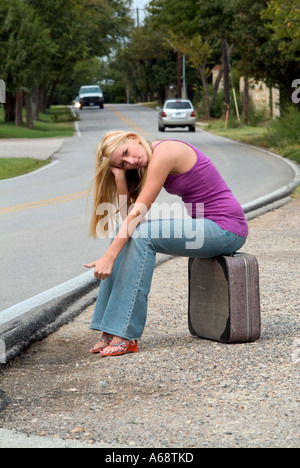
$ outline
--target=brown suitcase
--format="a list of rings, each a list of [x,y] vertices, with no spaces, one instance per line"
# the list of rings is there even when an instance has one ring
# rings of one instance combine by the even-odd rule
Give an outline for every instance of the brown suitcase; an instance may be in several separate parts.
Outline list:
[[[257,259],[252,255],[244,253],[237,253],[230,256],[222,256],[210,259],[189,258],[189,307],[188,311],[189,323],[189,329],[192,335],[225,343],[251,342],[259,339],[261,331],[260,299],[259,290],[259,271]]]

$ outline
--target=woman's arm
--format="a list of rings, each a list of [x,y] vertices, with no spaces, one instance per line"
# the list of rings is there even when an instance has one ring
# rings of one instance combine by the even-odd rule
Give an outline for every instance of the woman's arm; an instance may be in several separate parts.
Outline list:
[[[84,265],[88,268],[95,268],[95,276],[100,279],[105,279],[110,276],[114,262],[117,257],[138,225],[142,220],[156,199],[162,188],[167,177],[173,168],[174,162],[173,158],[168,156],[163,156],[162,151],[157,151],[153,156],[149,164],[145,184],[130,213],[126,218],[121,227],[116,237],[102,258],[90,264]]]
[[[123,169],[115,167],[111,167],[113,168],[111,170],[115,178],[116,185],[118,198],[119,208],[122,219],[125,220],[128,214],[128,212],[130,204],[130,196],[127,184],[126,175],[126,171]]]

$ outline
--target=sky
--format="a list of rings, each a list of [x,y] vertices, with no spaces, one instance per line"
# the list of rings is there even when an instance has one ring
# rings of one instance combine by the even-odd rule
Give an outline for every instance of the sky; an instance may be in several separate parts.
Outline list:
[[[137,7],[138,8],[142,9],[143,8],[148,4],[150,0],[133,0],[132,7],[135,11]],[[139,11],[140,20],[144,20],[143,19],[144,16],[143,11]]]

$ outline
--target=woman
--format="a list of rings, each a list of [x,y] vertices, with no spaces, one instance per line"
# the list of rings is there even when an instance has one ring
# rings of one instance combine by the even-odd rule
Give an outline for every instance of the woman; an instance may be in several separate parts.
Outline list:
[[[137,340],[141,337],[146,321],[148,296],[155,264],[155,256],[157,252],[180,256],[208,258],[233,253],[244,245],[249,231],[242,208],[211,161],[195,147],[181,141],[173,140],[148,142],[141,136],[134,133],[115,131],[106,135],[97,148],[96,174],[94,178],[94,201],[90,232],[92,236],[109,235],[110,221],[109,207],[118,204],[123,221],[117,234],[103,257],[85,266],[94,269],[95,278],[102,279],[91,327],[102,332],[102,339],[91,349],[91,353],[98,353],[102,356],[115,355],[138,351]],[[190,218],[142,221],[163,187],[170,193],[181,196],[187,208]],[[204,211],[198,210],[199,206],[204,207]]]

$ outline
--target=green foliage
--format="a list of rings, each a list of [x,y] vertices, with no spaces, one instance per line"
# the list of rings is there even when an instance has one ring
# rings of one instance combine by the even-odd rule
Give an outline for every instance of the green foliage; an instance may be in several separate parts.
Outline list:
[[[300,145],[291,145],[286,147],[281,150],[281,155],[286,158],[296,161],[299,165],[300,163]]]
[[[0,15],[4,21],[0,23],[0,31],[1,43],[0,56],[1,66],[0,70],[1,78],[6,81],[9,90],[13,90],[19,87],[25,88],[32,86],[39,78],[49,71],[50,57],[55,51],[55,47],[51,42],[48,36],[49,32],[35,16],[33,11],[25,4],[17,0],[11,0],[0,4]]]
[[[277,41],[279,41],[278,47],[281,53],[289,60],[293,60],[300,61],[299,50],[300,52],[300,11],[299,0],[269,0],[267,9],[262,12],[262,18],[268,21],[267,27],[272,31],[272,38]]]
[[[269,130],[277,145],[282,147],[289,146],[289,150],[293,151],[292,145],[300,145],[300,112],[295,104],[294,106],[290,106],[282,116],[274,121],[269,129]]]
[[[252,104],[251,103],[250,108],[248,120],[248,124],[255,127],[260,125],[268,120],[268,117],[267,112],[265,108],[257,108]]]
[[[4,122],[4,114],[2,104],[0,107],[0,145],[1,143],[1,139],[14,138],[46,138],[59,137],[61,138],[74,136],[74,125],[70,122],[59,122],[55,123],[51,116],[58,110],[55,106],[48,110],[47,114],[40,113],[40,119],[34,122],[34,128],[29,128],[24,126],[20,127],[16,127],[13,123],[8,123]],[[25,117],[25,111],[23,113]]]
[[[14,96],[22,90],[25,95],[28,119],[27,124],[31,125],[32,119],[30,109],[32,105],[31,95],[35,96],[35,108],[46,108],[46,103],[51,105],[57,88],[61,94],[77,79],[76,68],[78,64],[109,54],[128,33],[133,24],[129,9],[132,0],[95,0],[91,1],[83,0],[1,0],[0,5],[0,78],[6,82],[8,94],[7,98],[10,102],[9,109],[14,108]],[[14,119],[10,109],[9,122]],[[43,98],[37,104],[38,95]],[[23,102],[19,98],[18,106]]]
[[[200,0],[189,2],[182,0],[151,0],[149,9],[153,27],[158,27],[167,33],[181,34],[187,39],[197,33],[210,45],[214,52],[214,63],[208,60],[207,67],[211,68],[221,62],[220,40],[226,38],[229,46],[233,46],[232,64],[245,76],[265,81],[270,87],[279,85],[281,97],[281,110],[290,102],[290,87],[293,80],[300,75],[300,61],[299,56],[300,42],[299,0]]]
[[[300,136],[299,132],[300,124],[300,112],[296,106],[291,106],[282,116],[274,121],[263,122],[258,126],[250,126],[238,125],[234,115],[230,116],[227,129],[225,129],[224,120],[215,121],[209,125],[208,130],[218,135],[257,146],[266,148],[282,156],[300,163]]]
[[[77,114],[75,115],[71,112],[70,108],[66,107],[63,107],[56,110],[51,114],[51,118],[53,122],[72,122],[80,120]]]
[[[166,86],[176,82],[176,66],[173,65],[176,63],[176,57],[170,46],[165,43],[164,38],[160,31],[153,30],[150,24],[145,25],[132,31],[130,42],[120,49],[111,64],[109,72],[113,74],[109,77],[117,80],[118,85],[122,84],[124,97],[127,89],[130,91],[130,96],[134,96],[136,100],[148,101],[149,99],[153,100],[155,94],[159,94],[163,100]],[[106,73],[107,80],[109,78],[108,73]]]

